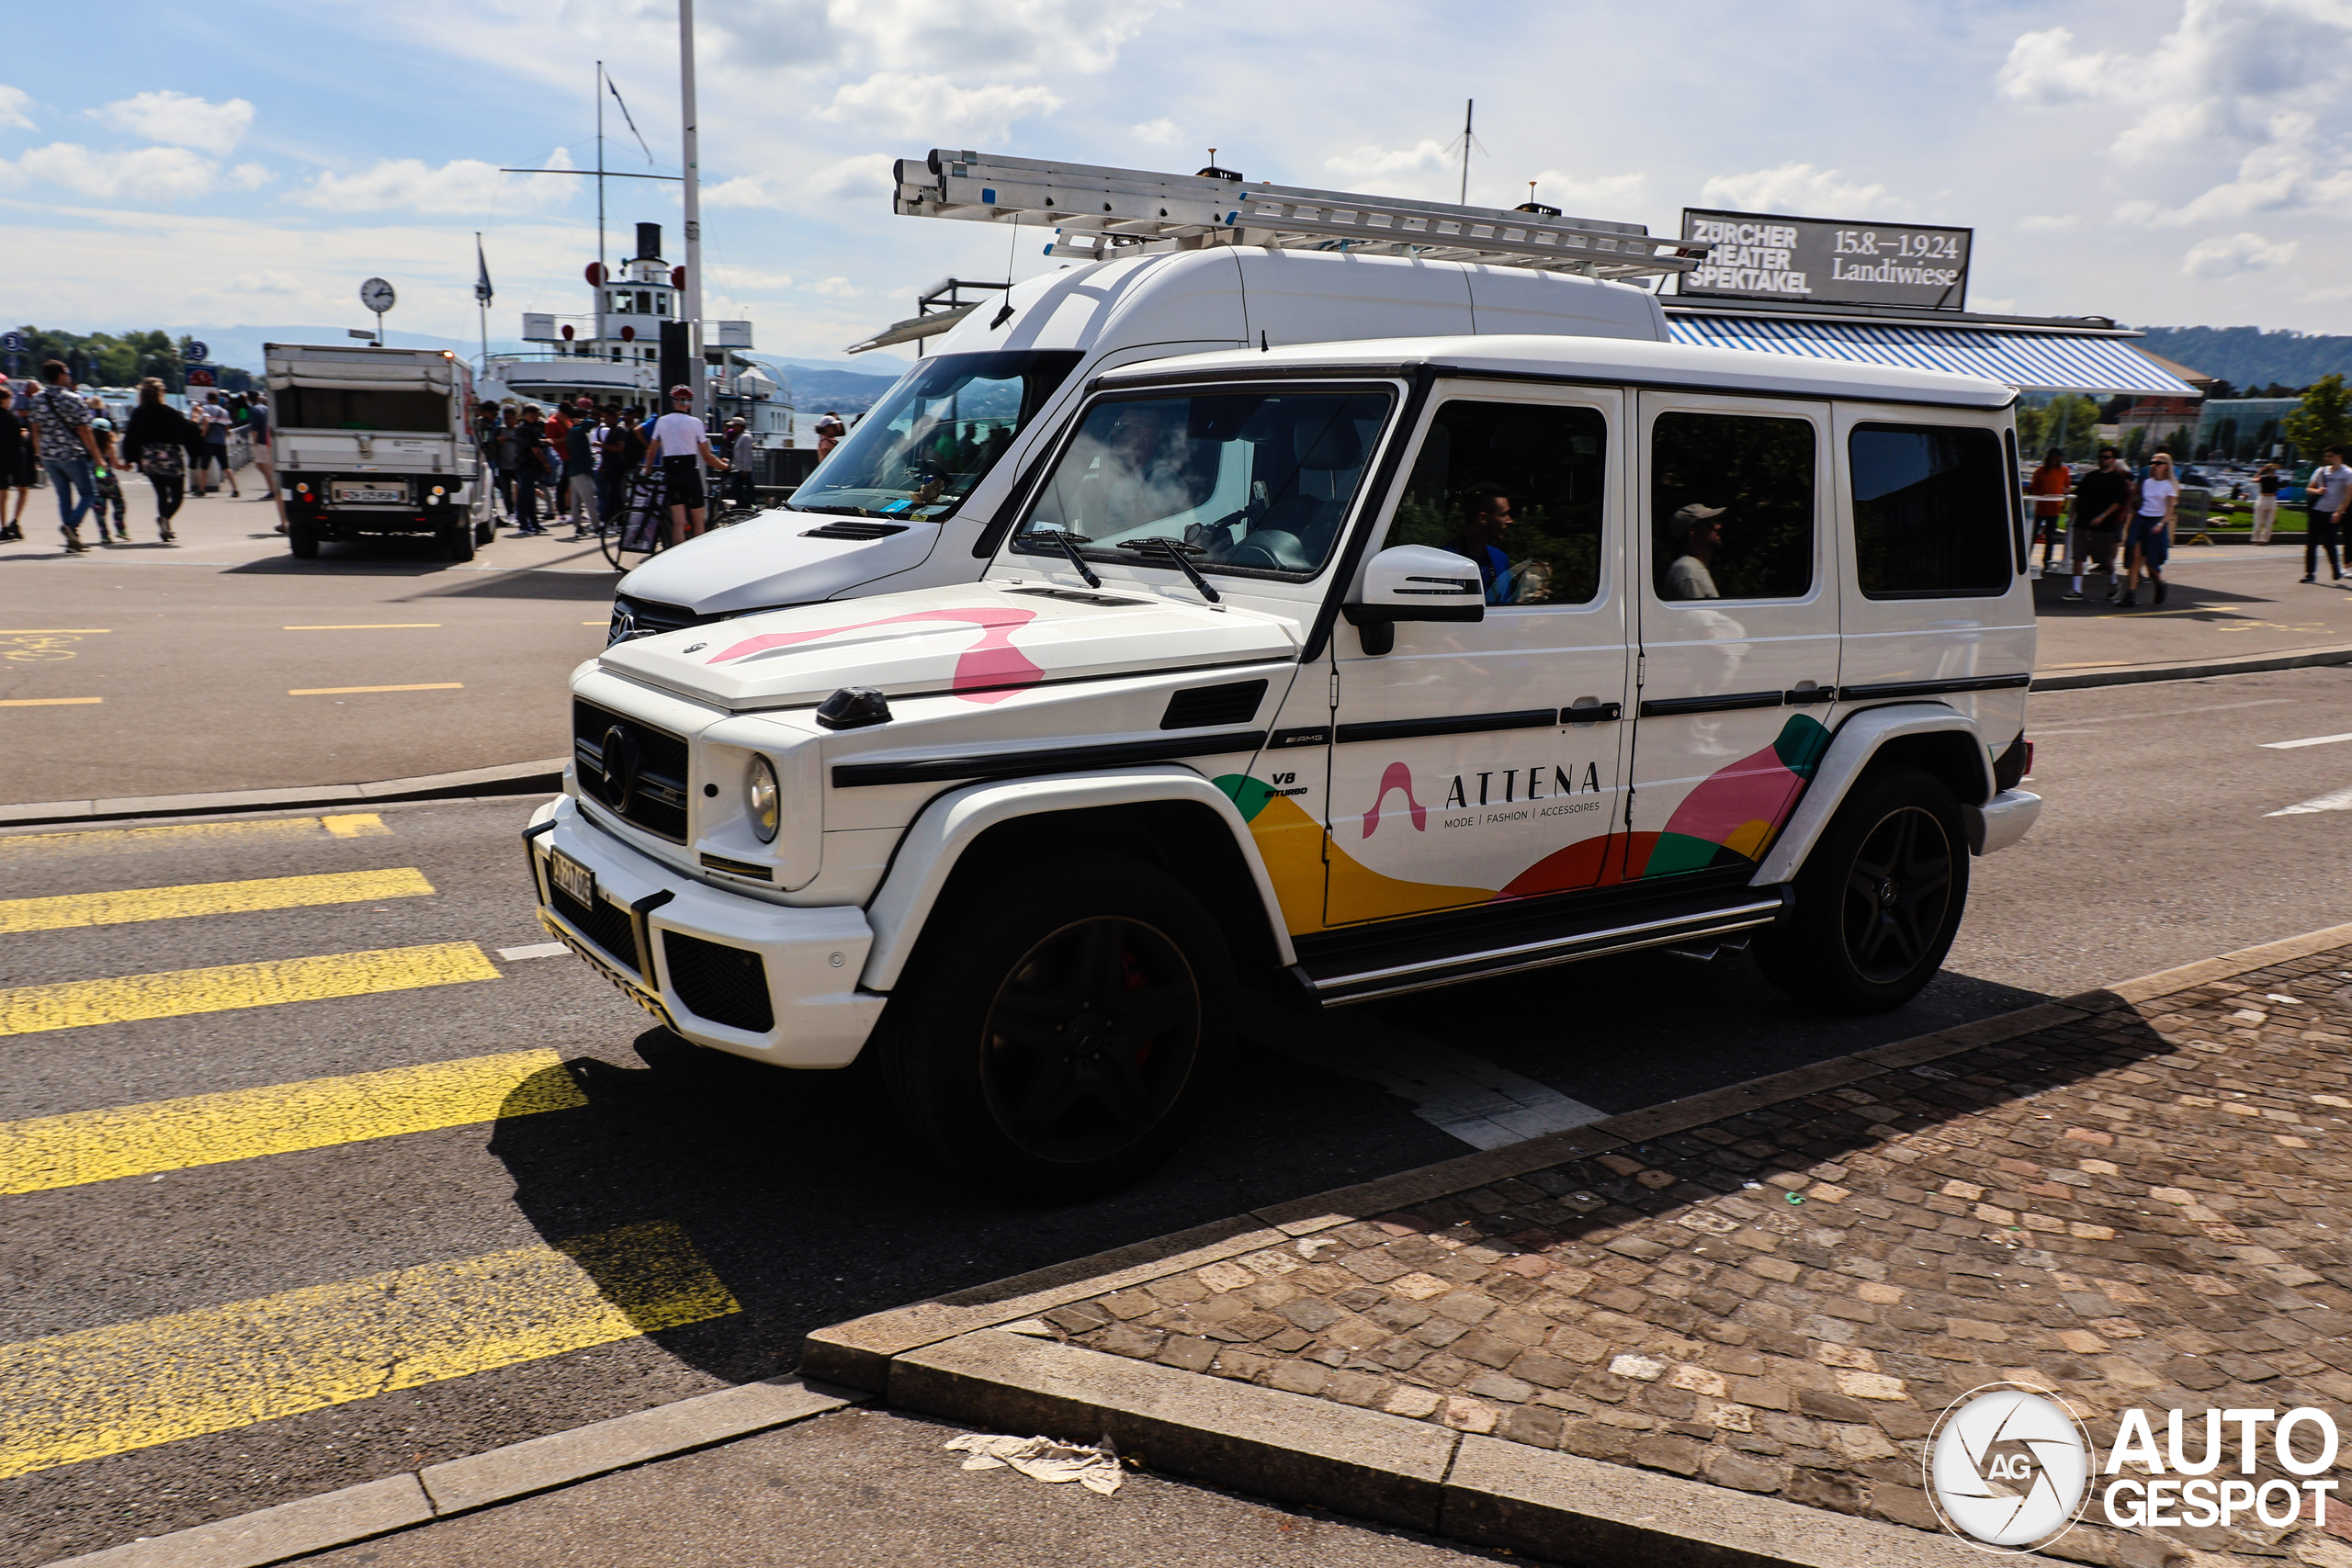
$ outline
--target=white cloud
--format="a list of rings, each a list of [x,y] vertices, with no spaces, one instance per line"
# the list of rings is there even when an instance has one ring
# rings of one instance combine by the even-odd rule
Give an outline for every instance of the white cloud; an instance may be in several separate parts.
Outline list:
[[[2009,55],[1996,77],[1996,91],[2004,97],[2032,105],[2042,106],[2095,99],[2109,96],[2117,68],[2112,57],[2104,53],[2075,53],[2072,30],[2062,27],[2021,35],[2014,42]]]
[[[781,271],[730,264],[707,263],[705,271],[711,281],[726,288],[741,290],[783,289],[792,287],[795,280],[792,275]]]
[[[1648,176],[1640,173],[1582,178],[1548,168],[1536,175],[1535,201],[1563,209],[1567,215],[1623,221],[1621,215],[1646,201],[1648,195]]]
[[[869,153],[845,158],[818,170],[808,179],[810,188],[821,196],[864,197],[893,189],[896,160],[888,153]]]
[[[2185,276],[2211,282],[2291,263],[2298,247],[2294,241],[2274,243],[2262,234],[2248,231],[2228,236],[2217,236],[2197,243],[2185,254],[2181,270]]]
[[[187,147],[216,155],[229,154],[250,127],[255,112],[252,103],[238,97],[217,104],[174,90],[144,92],[89,111],[90,117],[111,128],[131,133],[151,141]]]
[[[856,296],[864,291],[844,276],[830,276],[809,286],[812,292],[831,297],[843,298]]]
[[[1059,109],[1063,100],[1043,85],[992,85],[973,88],[959,87],[944,75],[886,71],[838,87],[829,107],[816,112],[820,119],[854,122],[864,131],[930,136],[939,144],[1005,140],[1014,120]]]
[[[1703,185],[1698,205],[1742,210],[1777,212],[1801,216],[1822,215],[1865,220],[1905,215],[1908,204],[1894,199],[1884,186],[1849,181],[1838,170],[1817,168],[1810,163],[1790,162],[1770,169],[1709,178]]]
[[[2068,213],[2054,215],[2030,215],[2018,220],[2018,228],[2028,231],[2057,231],[2069,230],[2077,226],[2081,220],[2080,213]]]
[[[367,169],[353,175],[321,174],[288,198],[301,205],[330,211],[369,212],[395,209],[432,214],[470,214],[490,211],[534,210],[559,205],[576,193],[577,179],[560,175],[503,175],[497,166],[474,159],[458,159],[436,167],[411,159],[381,159]],[[559,169],[573,167],[566,149],[559,148],[548,155],[545,167]]]
[[[699,194],[703,206],[714,208],[760,208],[781,207],[784,203],[768,192],[761,177],[745,175],[703,188]]]
[[[275,269],[263,270],[237,275],[230,279],[229,287],[232,290],[242,293],[288,295],[300,292],[301,285],[300,279],[290,273]]]
[[[1142,30],[1169,0],[1001,0],[978,6],[964,0],[837,0],[826,7],[825,22],[870,60],[951,68],[986,60],[997,71],[1100,73],[1117,62],[1121,49]],[[807,39],[805,20],[784,14],[765,22],[764,31],[788,29]]]
[[[34,123],[28,112],[33,102],[31,96],[21,89],[0,83],[0,129],[34,129]]]
[[[277,178],[276,173],[260,164],[248,162],[235,166],[228,174],[229,183],[242,189],[256,189]]]
[[[193,152],[177,147],[153,147],[120,152],[98,152],[78,144],[59,142],[29,150],[13,161],[0,159],[0,186],[30,183],[60,185],[92,199],[166,202],[207,195],[215,186],[216,165]]]
[[[1394,148],[1367,143],[1325,158],[1323,166],[1352,183],[1399,182],[1446,172],[1454,166],[1444,145],[1432,139],[1422,139],[1410,147]]]
[[[1163,117],[1131,127],[1129,134],[1137,141],[1155,146],[1173,146],[1182,135],[1182,130],[1173,119]]]

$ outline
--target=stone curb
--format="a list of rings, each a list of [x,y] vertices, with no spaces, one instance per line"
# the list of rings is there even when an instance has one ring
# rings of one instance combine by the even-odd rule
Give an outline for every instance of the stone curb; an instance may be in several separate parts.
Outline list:
[[[24,826],[269,808],[318,807],[491,794],[553,793],[560,788],[566,757],[446,773],[368,783],[68,802],[35,803],[0,806],[0,826]]]
[[[2338,646],[2285,654],[2183,664],[2138,664],[2059,675],[2035,675],[2030,689],[2033,692],[2052,692],[2176,680],[2188,680],[2352,663],[2352,646]]]
[[[1105,1432],[1165,1470],[1565,1562],[1670,1568],[1760,1563],[1885,1565],[1977,1562],[1977,1552],[1921,1532],[1343,1406],[1324,1401],[996,1331],[1059,1306],[1127,1289],[1308,1235],[1901,1068],[1913,1066],[2352,943],[2351,923],[2258,945],[2076,995],[1287,1203],[1011,1280],[820,1329],[805,1340],[803,1371],[885,1396],[889,1404],[996,1428],[1086,1438]],[[1427,1456],[1385,1425],[1393,1420],[1453,1450],[1432,1488]]]
[[[408,1529],[830,1413],[863,1401],[860,1395],[805,1384],[797,1377],[731,1387],[592,1425],[147,1540],[135,1541],[51,1563],[49,1568],[260,1568]]]
[[[996,1330],[980,1330],[897,1359],[889,1369],[889,1404],[1004,1431],[1102,1435],[1135,1460],[1280,1502],[1308,1505],[1579,1568],[1623,1568],[1629,1563],[1699,1568],[1786,1564],[1800,1568],[1960,1568],[1984,1559],[1958,1540],[1650,1472],[1432,1426],[1429,1423]]]

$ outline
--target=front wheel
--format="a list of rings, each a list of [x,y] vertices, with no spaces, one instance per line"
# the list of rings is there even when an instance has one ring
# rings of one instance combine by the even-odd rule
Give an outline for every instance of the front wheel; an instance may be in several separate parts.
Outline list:
[[[1794,879],[1794,908],[1783,924],[1760,934],[1753,947],[1767,979],[1787,994],[1840,1011],[1862,1014],[1892,1009],[1908,1001],[1935,976],[1954,940],[1965,905],[1969,863],[1961,812],[1950,790],[1925,771],[1902,766],[1868,777],[1840,809]]]
[[[1030,877],[1000,878],[938,911],[901,984],[878,1043],[884,1077],[899,1111],[927,1143],[995,1184],[1037,1200],[1070,1201],[1127,1184],[1164,1158],[1200,1113],[1231,1051],[1231,956],[1213,918],[1189,890],[1157,868],[1125,859],[1089,856]]]

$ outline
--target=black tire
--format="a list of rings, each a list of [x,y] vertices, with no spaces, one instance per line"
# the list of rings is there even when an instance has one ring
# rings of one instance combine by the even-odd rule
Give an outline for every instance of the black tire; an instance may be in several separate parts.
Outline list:
[[[474,521],[473,533],[477,546],[486,546],[493,543],[496,536],[496,521],[494,513],[485,512]]]
[[[877,1039],[883,1078],[900,1114],[932,1147],[999,1188],[1038,1201],[1072,1201],[1129,1184],[1164,1158],[1200,1115],[1230,1055],[1233,1021],[1231,956],[1215,919],[1186,888],[1159,869],[1125,858],[1088,854],[1043,873],[1016,869],[935,912]]]
[[[453,527],[441,530],[438,536],[444,555],[454,563],[473,560],[476,552],[475,533],[470,524],[462,523]]]
[[[1907,1002],[1934,976],[1950,950],[1965,908],[1970,858],[1960,808],[1948,787],[1916,767],[1893,767],[1866,776],[1809,854],[1793,885],[1794,907],[1782,923],[1759,934],[1752,948],[1768,981],[1792,996],[1843,1013],[1884,1011]]]
[[[315,526],[310,522],[289,519],[288,523],[287,535],[290,554],[298,559],[315,559],[320,555],[321,540]]]

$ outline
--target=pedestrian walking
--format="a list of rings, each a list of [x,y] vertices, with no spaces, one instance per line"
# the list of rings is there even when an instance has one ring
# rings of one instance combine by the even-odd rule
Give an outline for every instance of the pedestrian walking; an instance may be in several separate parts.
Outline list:
[[[220,475],[230,489],[233,499],[241,499],[241,491],[228,459],[228,442],[232,424],[231,412],[217,391],[209,393],[198,411],[205,422],[208,442],[207,465],[217,464]],[[209,484],[208,492],[216,492],[220,486],[217,482]]]
[[[188,462],[203,460],[209,445],[203,427],[166,403],[162,380],[150,377],[139,383],[139,400],[123,432],[122,461],[137,465],[155,492],[159,535],[167,545],[177,541],[172,523],[185,498]]]
[[[515,481],[517,466],[519,417],[514,406],[505,405],[500,408],[494,440],[498,495],[510,523],[517,521],[520,515]]]
[[[95,502],[94,471],[97,456],[87,408],[70,389],[68,367],[53,359],[41,366],[42,386],[33,398],[31,411],[34,448],[51,487],[55,490],[66,548],[70,554],[86,553],[88,547],[78,534],[81,521]]]
[[[2160,451],[2152,457],[2146,477],[2136,486],[2136,505],[2126,539],[2127,580],[2117,604],[2123,608],[2134,607],[2140,578],[2144,570],[2152,581],[2152,603],[2162,604],[2166,595],[2161,570],[2167,558],[2171,527],[2180,491],[2169,454]]]
[[[127,525],[127,503],[119,477],[112,421],[104,417],[93,417],[91,428],[96,450],[94,459],[94,513],[97,525],[98,542],[103,545],[130,542]],[[108,533],[109,512],[114,525],[112,537]]]
[[[2118,449],[2109,446],[2099,450],[2097,468],[2084,475],[2075,486],[2074,523],[2069,540],[2071,582],[2061,602],[2082,603],[2086,567],[2095,564],[2109,580],[2109,601],[2119,599],[2121,591],[2115,580],[2115,559],[2132,502],[2132,479],[2121,463]]]
[[[702,467],[706,462],[725,472],[729,464],[713,453],[703,423],[691,412],[693,394],[689,388],[681,384],[671,389],[673,411],[655,421],[650,446],[661,465],[663,491],[672,518],[671,544],[676,545],[700,534],[705,527],[706,502]]]
[[[564,440],[563,487],[576,540],[587,538],[600,525],[594,469],[595,451],[591,436],[595,428],[584,412],[569,427]]]
[[[522,536],[539,536],[548,532],[538,520],[538,501],[545,472],[548,449],[545,430],[537,406],[526,405],[518,419],[513,436],[514,455],[514,485],[518,505],[516,533]]]
[[[22,513],[31,492],[34,458],[32,440],[24,416],[15,407],[17,390],[25,383],[0,384],[0,542],[22,541]],[[15,498],[12,513],[8,502],[11,491]]]
[[[2280,479],[2277,463],[2265,462],[2256,475],[2256,493],[2253,507],[2252,526],[2252,544],[2267,546],[2271,543],[2278,507]]]
[[[257,395],[249,400],[245,428],[248,434],[252,461],[261,477],[262,490],[255,499],[276,501],[277,494],[272,451],[272,412],[266,399]]]
[[[2335,581],[2344,579],[2338,549],[2341,525],[2347,504],[2352,502],[2352,468],[2346,466],[2342,449],[2330,447],[2324,453],[2324,462],[2309,479],[2308,517],[2305,547],[2305,571],[2300,581],[2306,583],[2315,582],[2318,554],[2324,549]]]
[[[2042,547],[2041,574],[2048,575],[2054,552],[2058,549],[2062,520],[2075,480],[2060,449],[2049,448],[2041,464],[2032,474],[2027,489],[2033,494],[2037,532]]]
[[[728,421],[726,451],[729,464],[726,491],[731,503],[748,506],[757,503],[753,472],[757,462],[757,438],[749,432],[747,423],[741,415]]]
[[[820,463],[846,434],[846,428],[838,413],[832,411],[827,411],[813,428],[818,439],[817,452]]]
[[[648,452],[647,442],[635,423],[617,403],[607,408],[598,475],[602,515],[620,526],[626,513],[630,486]]]

